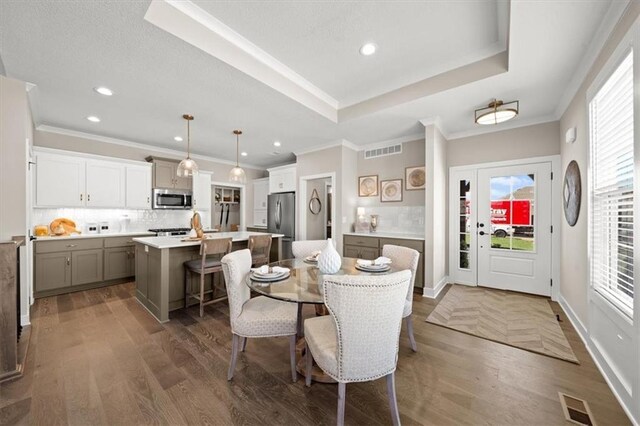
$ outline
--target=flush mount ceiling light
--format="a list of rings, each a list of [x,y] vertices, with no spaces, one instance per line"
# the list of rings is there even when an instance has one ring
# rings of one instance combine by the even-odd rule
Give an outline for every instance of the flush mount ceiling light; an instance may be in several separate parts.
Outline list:
[[[97,123],[101,121],[100,118],[99,118],[95,116],[90,116],[86,117],[87,120],[93,122],[93,123]]]
[[[175,136],[174,139],[177,142],[182,142],[183,140],[183,138],[179,136]]]
[[[484,125],[498,124],[509,120],[517,116],[519,112],[519,101],[512,101],[505,103],[501,100],[494,100],[487,105],[489,106],[475,110],[475,121],[477,124]]]
[[[362,45],[360,49],[359,50],[360,54],[367,56],[373,55],[376,51],[378,46],[374,43],[367,43],[363,45]]]
[[[113,95],[113,91],[111,89],[104,87],[95,87],[94,90],[96,92],[99,94],[106,96],[111,96]]]
[[[182,177],[189,177],[194,175],[198,173],[198,167],[195,161],[190,158],[190,122],[194,119],[193,115],[185,114],[181,117],[187,121],[187,139],[188,143],[187,148],[187,157],[180,162],[177,169],[177,176]]]
[[[276,141],[272,144],[276,147],[280,147],[281,145],[282,144],[278,141]]]
[[[240,130],[234,130],[233,132],[236,136],[236,147],[237,151],[236,160],[236,166],[230,170],[229,175],[229,181],[232,182],[243,184],[246,182],[246,176],[245,172],[239,165],[239,136],[243,132]]]

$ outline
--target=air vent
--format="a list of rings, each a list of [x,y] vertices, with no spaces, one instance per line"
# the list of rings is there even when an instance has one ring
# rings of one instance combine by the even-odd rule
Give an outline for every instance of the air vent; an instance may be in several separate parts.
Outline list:
[[[580,425],[596,426],[596,425],[587,402],[572,396],[559,392],[559,396],[565,417],[569,422]]]
[[[395,144],[397,145],[392,145],[384,147],[376,148],[368,150],[365,150],[364,157],[366,159],[370,159],[385,156],[391,155],[398,154],[402,152],[402,144]]]

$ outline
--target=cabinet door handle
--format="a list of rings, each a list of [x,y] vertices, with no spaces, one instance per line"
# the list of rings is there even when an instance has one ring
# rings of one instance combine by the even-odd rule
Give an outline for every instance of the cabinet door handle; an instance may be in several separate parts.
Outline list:
[[[70,260],[71,261],[69,257],[67,257],[66,262],[67,266],[71,265],[70,264]]]
[[[81,192],[80,197],[80,201],[83,201],[83,195]]]
[[[150,202],[150,197],[147,197],[147,204],[151,203]]]
[[[69,244],[65,246],[71,248],[73,247],[75,247],[78,245],[74,244]]]
[[[89,203],[90,199],[90,194],[87,194],[87,200]]]

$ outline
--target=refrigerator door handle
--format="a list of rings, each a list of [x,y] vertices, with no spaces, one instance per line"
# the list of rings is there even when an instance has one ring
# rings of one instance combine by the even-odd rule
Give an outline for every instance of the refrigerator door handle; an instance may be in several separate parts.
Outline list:
[[[276,203],[274,214],[274,218],[276,229],[279,229],[280,227],[280,210],[279,212],[280,206],[280,202],[279,199]]]

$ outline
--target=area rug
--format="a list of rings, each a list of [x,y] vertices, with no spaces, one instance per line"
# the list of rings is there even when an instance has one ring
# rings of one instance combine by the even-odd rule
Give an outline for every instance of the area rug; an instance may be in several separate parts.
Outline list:
[[[438,325],[500,343],[579,364],[579,362],[559,325],[547,298],[506,291],[460,285],[452,285],[450,289],[425,321]]]

